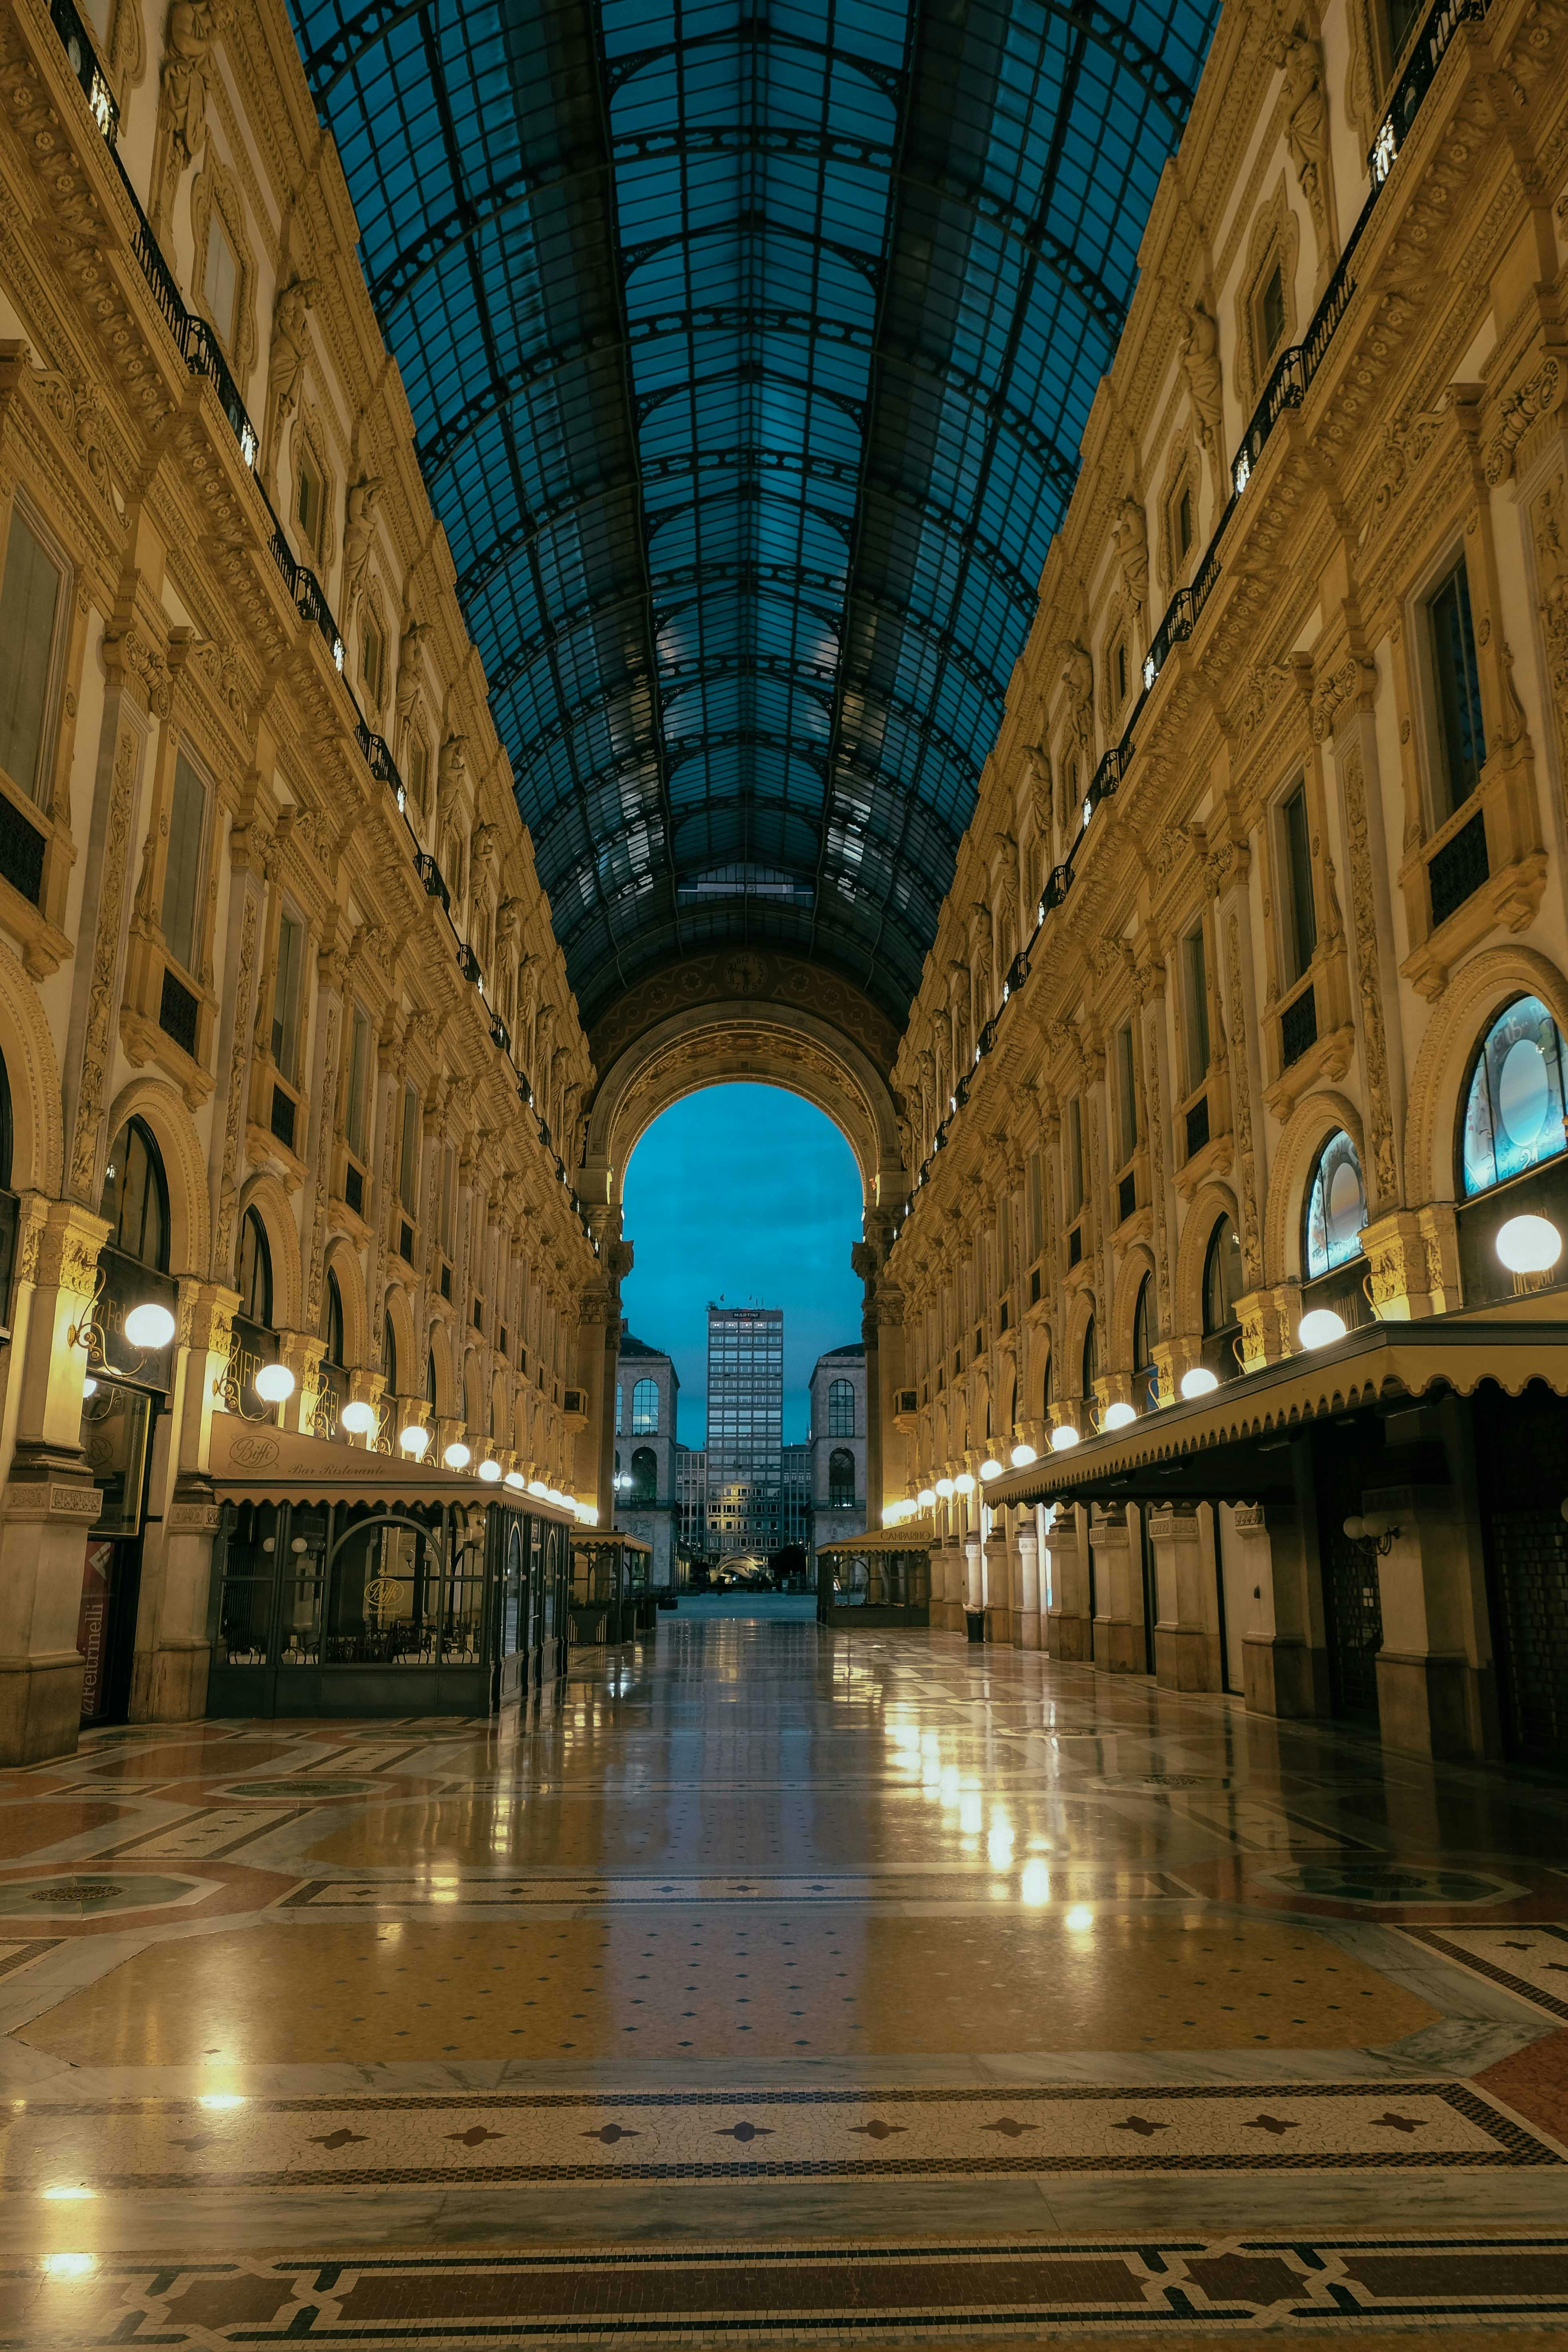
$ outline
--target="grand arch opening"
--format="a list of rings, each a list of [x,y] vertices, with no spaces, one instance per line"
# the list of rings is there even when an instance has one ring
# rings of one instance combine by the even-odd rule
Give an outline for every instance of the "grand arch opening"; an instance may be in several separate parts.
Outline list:
[[[19,0],[0,13],[6,208],[0,245],[0,1831],[11,2332],[19,2344],[662,2340],[1056,2332],[1544,2336],[1563,2331],[1563,1792],[1568,1781],[1568,51],[1560,10],[1528,0],[868,0],[625,8],[607,0]],[[831,1318],[795,1367],[778,1265],[727,1258],[717,1208],[736,1144],[672,1167],[658,1140],[735,1088],[766,1091],[837,1153]],[[701,1340],[643,1310],[662,1233]],[[789,1248],[791,1200],[757,1181],[752,1241]]]

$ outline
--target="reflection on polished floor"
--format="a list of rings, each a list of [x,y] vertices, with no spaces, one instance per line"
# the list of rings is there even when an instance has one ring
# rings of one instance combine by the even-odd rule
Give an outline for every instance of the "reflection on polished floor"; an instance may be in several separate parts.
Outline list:
[[[0,1777],[1,2345],[452,2344],[689,2340],[1026,2342],[1062,2331],[1163,2344],[1310,2334],[1521,2346],[1568,2329],[1568,1895],[1563,1795],[1550,1782],[1418,1764],[1349,1737],[942,1634],[841,1635],[796,1620],[673,1618],[635,1648],[578,1654],[557,1706],[520,1724],[202,1725],[96,1735],[70,1760]]]

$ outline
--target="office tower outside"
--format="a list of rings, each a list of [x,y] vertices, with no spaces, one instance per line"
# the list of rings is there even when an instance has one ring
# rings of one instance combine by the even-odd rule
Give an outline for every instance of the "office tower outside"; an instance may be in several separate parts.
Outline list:
[[[730,1307],[710,1302],[708,1312],[707,1458],[709,1549],[722,1557],[749,1552],[765,1558],[782,1543],[783,1309]]]

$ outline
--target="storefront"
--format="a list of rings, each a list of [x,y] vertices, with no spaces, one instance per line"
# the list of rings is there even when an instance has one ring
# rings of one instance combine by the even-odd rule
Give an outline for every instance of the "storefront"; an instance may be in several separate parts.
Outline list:
[[[130,1704],[142,1559],[155,1454],[170,1443],[168,1404],[177,1321],[177,1286],[168,1275],[168,1213],[163,1165],[149,1130],[134,1118],[114,1139],[100,1211],[110,1222],[110,1235],[100,1254],[94,1295],[72,1340],[87,1354],[79,1442],[101,1496],[99,1517],[85,1538],[77,1643],[85,1663],[81,1704],[82,1723],[99,1725],[125,1720]]]
[[[890,1626],[924,1626],[930,1622],[930,1538],[907,1527],[876,1532],[819,1548],[817,1555],[817,1622],[829,1625]]]
[[[572,1538],[571,1614],[574,1641],[591,1644],[616,1643],[657,1629],[657,1600],[649,1586],[651,1546],[616,1529],[595,1535],[576,1531]]]
[[[478,1716],[531,1699],[565,1670],[565,1584],[572,1523],[548,1506],[515,1505],[463,1474],[220,1415],[213,1423],[213,1482],[220,1510],[214,1560],[207,1714],[219,1717],[436,1715]]]

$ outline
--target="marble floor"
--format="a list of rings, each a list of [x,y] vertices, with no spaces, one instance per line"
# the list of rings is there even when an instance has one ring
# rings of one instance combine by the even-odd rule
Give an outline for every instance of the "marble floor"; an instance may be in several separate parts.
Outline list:
[[[1337,1729],[1251,1719],[1239,1705],[929,1633],[844,1633],[709,1610],[619,1650],[578,1652],[557,1704],[520,1722],[226,1723],[98,1732],[68,1760],[0,1776],[0,2347],[688,2343],[1024,2345],[1060,2335],[1178,2347],[1326,2334],[1373,2345],[1568,2346],[1568,1811],[1563,1789],[1542,1777],[1420,1765]]]

